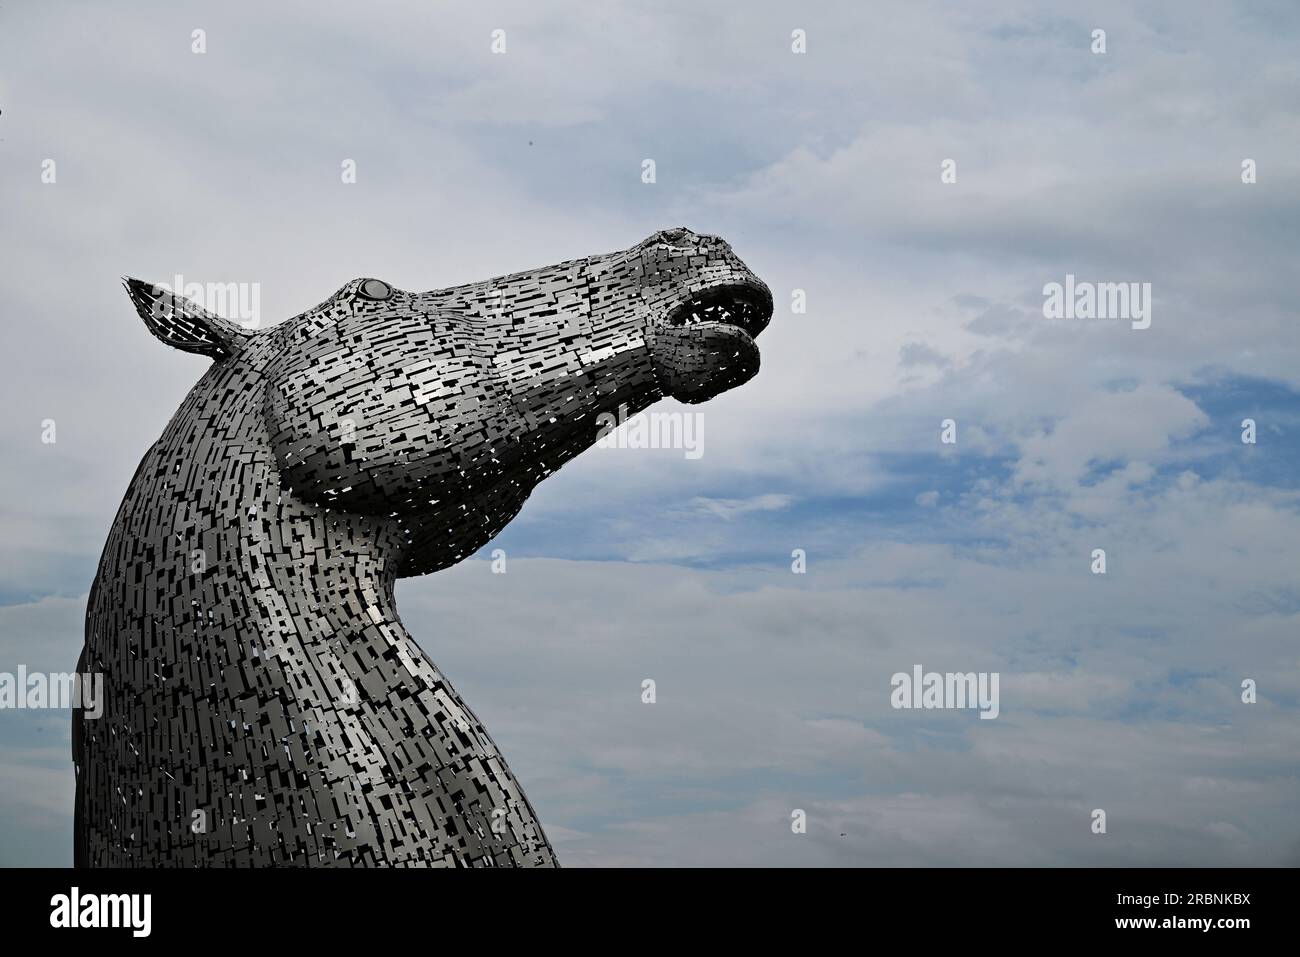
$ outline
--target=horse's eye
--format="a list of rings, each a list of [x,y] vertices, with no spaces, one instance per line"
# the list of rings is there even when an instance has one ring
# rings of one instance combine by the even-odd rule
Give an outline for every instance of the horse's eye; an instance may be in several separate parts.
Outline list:
[[[362,296],[374,300],[383,300],[387,299],[391,296],[392,290],[390,286],[384,282],[376,279],[367,279],[361,285],[358,290]]]

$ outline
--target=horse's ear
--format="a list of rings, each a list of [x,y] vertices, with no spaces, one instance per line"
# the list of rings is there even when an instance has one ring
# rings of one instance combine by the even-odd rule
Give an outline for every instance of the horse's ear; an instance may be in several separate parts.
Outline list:
[[[161,287],[124,276],[123,284],[150,333],[168,345],[183,351],[204,355],[220,360],[238,352],[254,333],[209,312],[190,300],[172,293]]]

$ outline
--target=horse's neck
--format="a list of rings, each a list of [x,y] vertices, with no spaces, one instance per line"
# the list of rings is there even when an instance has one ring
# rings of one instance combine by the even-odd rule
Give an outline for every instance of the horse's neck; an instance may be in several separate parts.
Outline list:
[[[272,631],[293,632],[309,642],[324,635],[334,637],[363,630],[367,627],[386,621],[400,628],[393,592],[400,542],[391,521],[294,507],[281,510],[280,520],[243,564],[240,581],[255,609],[271,615]]]
[[[200,382],[143,460],[119,512],[95,584],[165,627],[193,629],[223,638],[262,639],[263,644],[308,643],[362,629],[367,622],[390,621],[399,627],[392,589],[406,542],[395,520],[334,512],[304,502],[282,484],[256,396],[242,395],[235,405],[222,405],[223,380],[216,376]]]

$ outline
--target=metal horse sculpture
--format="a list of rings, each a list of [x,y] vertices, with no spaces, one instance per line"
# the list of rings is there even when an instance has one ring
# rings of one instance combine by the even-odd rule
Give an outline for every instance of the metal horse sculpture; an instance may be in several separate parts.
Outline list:
[[[597,440],[602,413],[637,412],[664,396],[699,403],[750,379],[759,368],[755,338],[772,316],[771,293],[718,237],[674,228],[629,249],[434,292],[410,293],[373,278],[354,280],[318,306],[260,333],[241,328],[153,285],[129,278],[127,290],[150,331],[165,343],[215,360],[142,460],[115,518],[91,590],[79,672],[105,676],[101,717],[74,711],[73,756],[76,769],[76,863],[80,866],[554,866],[554,853],[522,790],[478,719],[403,627],[394,604],[394,581],[448,567],[475,552],[514,517],[536,484]]]

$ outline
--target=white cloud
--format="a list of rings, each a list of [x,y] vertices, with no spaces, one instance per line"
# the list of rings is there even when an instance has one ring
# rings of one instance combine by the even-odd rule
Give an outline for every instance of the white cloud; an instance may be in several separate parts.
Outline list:
[[[1188,436],[1208,424],[1208,418],[1192,400],[1168,386],[1143,386],[1131,391],[1090,394],[1058,422],[1019,440],[1020,458],[1014,469],[1017,484],[1040,483],[1067,487],[1078,484],[1093,466],[1134,459],[1147,463],[1161,459],[1173,441]],[[1141,482],[1151,477],[1149,469],[1127,472],[1129,482]]]
[[[699,512],[723,519],[728,520],[756,511],[775,511],[787,508],[794,501],[792,496],[781,494],[770,493],[742,499],[697,497],[691,499],[691,505]]]

